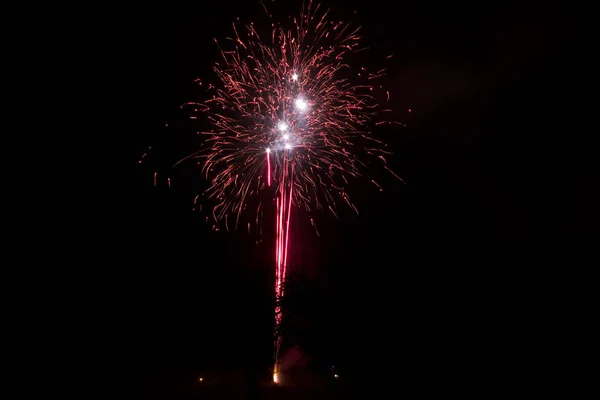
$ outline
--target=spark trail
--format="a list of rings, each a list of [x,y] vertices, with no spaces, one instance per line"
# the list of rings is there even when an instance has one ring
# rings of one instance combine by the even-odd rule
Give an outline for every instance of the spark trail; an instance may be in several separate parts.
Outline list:
[[[274,381],[278,380],[278,356],[281,340],[279,329],[281,322],[280,301],[283,297],[289,246],[290,218],[293,206],[305,208],[308,213],[327,208],[335,214],[336,199],[340,199],[356,210],[347,193],[348,178],[358,177],[366,165],[362,157],[373,156],[384,161],[387,154],[381,141],[372,137],[370,129],[381,122],[382,113],[392,111],[380,105],[377,98],[387,101],[390,92],[375,83],[384,73],[386,69],[379,69],[371,73],[365,67],[355,68],[348,60],[353,54],[367,49],[359,45],[359,27],[353,28],[350,23],[328,19],[330,12],[309,1],[302,9],[299,18],[290,18],[290,24],[271,22],[268,30],[260,30],[251,22],[241,30],[234,24],[232,36],[223,47],[216,41],[222,59],[213,66],[220,83],[207,89],[212,96],[202,103],[186,103],[197,111],[206,113],[212,129],[200,134],[205,135],[204,148],[180,161],[192,158],[203,158],[203,173],[211,184],[204,194],[215,202],[212,212],[215,222],[234,216],[236,228],[248,204],[258,203],[256,218],[257,222],[264,206],[259,193],[274,193],[276,213],[275,263],[276,267],[275,354]]]

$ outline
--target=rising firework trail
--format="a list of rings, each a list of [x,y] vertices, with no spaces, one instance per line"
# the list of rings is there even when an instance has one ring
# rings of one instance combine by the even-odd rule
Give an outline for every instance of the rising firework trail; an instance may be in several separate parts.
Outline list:
[[[303,207],[309,213],[326,208],[334,212],[339,198],[357,212],[346,191],[349,178],[360,176],[365,165],[364,156],[373,156],[386,162],[385,144],[371,135],[372,126],[384,123],[381,114],[391,111],[381,106],[377,99],[389,100],[389,92],[375,82],[385,73],[383,68],[370,73],[366,68],[353,66],[349,60],[354,54],[368,49],[359,45],[359,28],[342,21],[328,19],[329,11],[310,1],[302,9],[299,17],[282,23],[271,21],[267,30],[258,29],[254,23],[246,24],[242,29],[234,24],[231,37],[226,45],[216,41],[222,59],[213,67],[220,83],[207,89],[212,97],[201,103],[186,103],[197,111],[206,113],[213,130],[199,133],[205,136],[204,147],[180,162],[190,158],[203,158],[203,172],[210,183],[205,195],[215,203],[212,212],[215,222],[225,220],[225,225],[234,217],[236,227],[248,205],[257,203],[256,220],[259,225],[264,208],[261,193],[269,193],[274,196],[275,214],[275,264],[276,268],[275,351],[274,382],[279,380],[278,357],[281,340],[280,327],[282,315],[280,302],[283,297],[289,248],[290,218],[293,207]]]

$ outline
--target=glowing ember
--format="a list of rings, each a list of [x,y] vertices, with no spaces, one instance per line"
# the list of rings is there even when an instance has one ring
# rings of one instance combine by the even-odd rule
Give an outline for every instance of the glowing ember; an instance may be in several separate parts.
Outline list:
[[[280,122],[278,125],[278,129],[283,132],[285,132],[288,128],[287,124],[284,122]]]
[[[301,111],[306,111],[308,107],[308,103],[303,99],[299,98],[301,99],[297,99],[295,103],[297,109]]]

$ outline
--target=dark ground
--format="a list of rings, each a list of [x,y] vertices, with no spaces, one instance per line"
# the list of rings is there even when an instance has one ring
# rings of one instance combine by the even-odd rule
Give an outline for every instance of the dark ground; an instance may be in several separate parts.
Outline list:
[[[382,194],[369,186],[357,198],[360,216],[322,217],[321,239],[302,227],[296,243],[298,266],[317,287],[302,302],[309,327],[298,337],[323,365],[334,361],[344,372],[344,393],[359,398],[378,398],[386,392],[409,396],[491,394],[538,380],[541,366],[559,357],[552,349],[553,319],[566,312],[556,281],[584,255],[580,251],[597,233],[591,151],[576,134],[584,129],[578,115],[585,113],[575,89],[582,86],[573,64],[579,55],[570,46],[574,40],[570,10],[505,2],[477,7],[456,5],[440,7],[425,3],[387,5],[383,1],[355,2],[365,33],[375,53],[395,53],[388,77],[398,118],[408,125],[402,131],[387,133],[395,155],[391,164],[407,184],[390,181]],[[246,369],[263,378],[270,355],[271,270],[266,250],[245,234],[214,234],[191,209],[194,190],[184,175],[168,190],[164,181],[173,162],[188,152],[192,140],[163,126],[180,118],[178,105],[195,97],[192,79],[208,74],[216,57],[211,38],[226,36],[233,17],[251,15],[256,10],[249,0],[243,7],[224,2],[190,5],[145,5],[138,9],[119,10],[106,28],[111,35],[106,72],[112,96],[105,106],[116,115],[105,141],[120,154],[108,156],[98,196],[97,221],[91,264],[98,309],[94,332],[102,332],[102,340],[93,342],[110,376],[132,388],[131,397],[160,398],[197,398],[200,393],[191,388],[199,374]],[[152,159],[140,166],[136,163],[149,144],[155,148]],[[164,178],[154,190],[152,174],[156,171]],[[297,398],[319,397],[294,392]],[[340,6],[348,12],[352,1]]]

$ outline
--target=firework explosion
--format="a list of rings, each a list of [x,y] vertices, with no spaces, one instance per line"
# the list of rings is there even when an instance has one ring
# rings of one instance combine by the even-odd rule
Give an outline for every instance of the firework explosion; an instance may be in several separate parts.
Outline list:
[[[305,208],[308,212],[326,208],[335,214],[336,201],[342,200],[358,213],[345,191],[349,178],[357,177],[365,165],[360,155],[374,155],[385,162],[383,144],[370,136],[370,129],[377,123],[374,118],[386,111],[377,104],[375,93],[389,99],[389,93],[372,82],[384,74],[384,70],[369,73],[364,67],[354,71],[346,60],[352,54],[366,49],[359,46],[359,27],[354,28],[348,23],[328,20],[329,13],[310,1],[297,18],[291,19],[289,29],[282,24],[272,23],[267,35],[261,35],[253,23],[246,25],[243,34],[234,23],[232,42],[228,48],[219,46],[222,58],[214,68],[220,82],[217,86],[209,85],[213,97],[202,103],[187,103],[206,113],[213,128],[210,132],[201,132],[205,137],[205,147],[187,158],[204,158],[203,171],[211,184],[205,195],[214,201],[213,216],[216,222],[235,215],[236,227],[251,198],[258,198],[257,221],[261,211],[260,192],[274,194],[276,210],[275,262],[276,266],[275,357],[274,382],[278,381],[277,359],[281,342],[279,328],[281,321],[280,301],[283,296],[287,262],[292,205]]]

